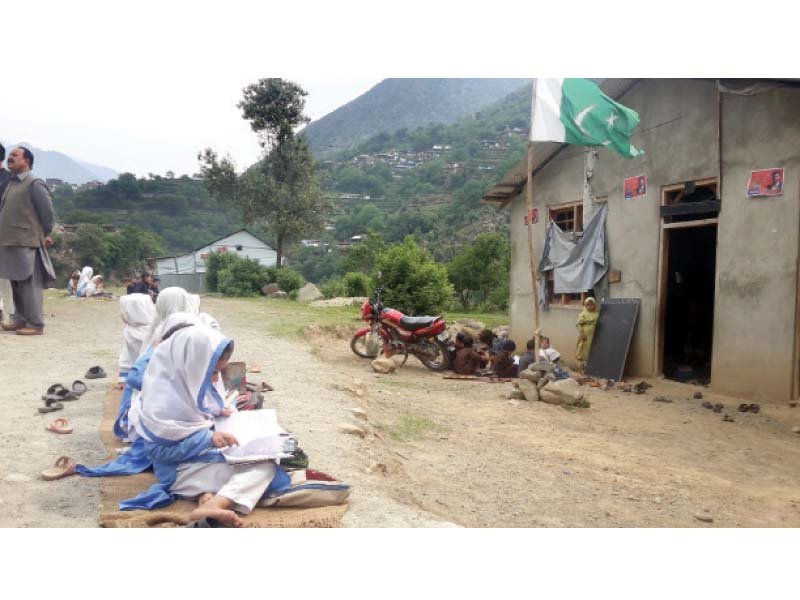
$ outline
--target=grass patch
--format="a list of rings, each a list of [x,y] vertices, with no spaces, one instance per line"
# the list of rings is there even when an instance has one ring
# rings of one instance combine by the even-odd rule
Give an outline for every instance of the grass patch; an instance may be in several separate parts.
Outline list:
[[[259,308],[264,318],[252,320],[252,315],[247,315],[252,327],[274,336],[293,338],[302,338],[305,327],[314,326],[324,329],[331,329],[341,326],[352,327],[353,331],[365,324],[360,318],[360,306],[332,307],[315,307],[296,301],[285,299],[270,299],[261,297],[243,298],[229,298],[216,294],[207,294],[209,298],[220,299],[233,303],[242,303]],[[489,327],[509,324],[507,313],[483,313],[447,312],[444,316],[448,323],[466,318],[482,321]]]
[[[428,418],[407,413],[402,415],[398,421],[389,426],[381,426],[393,440],[401,442],[409,442],[423,439],[427,434],[441,429],[435,422]]]

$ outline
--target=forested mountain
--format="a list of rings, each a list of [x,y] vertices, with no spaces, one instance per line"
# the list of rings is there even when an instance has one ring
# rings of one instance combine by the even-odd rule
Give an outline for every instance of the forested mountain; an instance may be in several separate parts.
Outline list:
[[[434,123],[449,124],[474,113],[490,103],[503,97],[528,81],[524,79],[386,79],[361,96],[307,126],[303,133],[317,157],[328,157],[382,132],[393,133],[403,128],[412,129]]]
[[[126,173],[96,189],[86,189],[75,192],[67,185],[53,189],[53,201],[58,221],[68,224],[83,224],[88,223],[114,225],[118,227],[135,226],[158,234],[162,237],[166,251],[172,255],[193,249],[228,234],[242,226],[238,218],[208,193],[204,181],[197,181],[186,177],[171,179],[158,177],[151,179],[137,179],[133,174]]]
[[[7,154],[15,146],[23,146],[29,148],[35,157],[34,171],[37,176],[43,179],[54,178],[73,184],[82,184],[95,180],[104,182],[116,177],[118,173],[112,169],[74,159],[67,155],[53,150],[43,150],[25,142],[15,143],[7,143],[3,141]]]

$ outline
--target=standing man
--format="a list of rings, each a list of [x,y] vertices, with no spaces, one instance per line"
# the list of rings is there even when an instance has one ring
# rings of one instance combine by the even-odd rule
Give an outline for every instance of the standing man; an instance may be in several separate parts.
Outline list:
[[[14,308],[12,296],[11,282],[8,279],[0,278],[0,311],[2,314],[0,320],[0,324],[11,324],[11,318],[14,313]],[[6,187],[11,178],[10,172],[2,166],[5,159],[6,152],[4,146],[0,143],[0,201],[1,201]]]
[[[54,211],[49,193],[43,182],[31,174],[35,156],[27,148],[17,147],[9,154],[8,162],[11,178],[0,201],[0,277],[10,279],[15,307],[15,322],[10,325],[2,324],[2,330],[15,331],[17,335],[42,335],[44,326],[42,317],[43,299],[43,287],[56,279],[47,249],[53,242],[48,236],[54,225]]]

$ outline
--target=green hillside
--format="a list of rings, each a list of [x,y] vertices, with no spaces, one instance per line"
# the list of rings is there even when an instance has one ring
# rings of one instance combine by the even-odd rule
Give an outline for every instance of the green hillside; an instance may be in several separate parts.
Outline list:
[[[412,129],[434,123],[450,124],[461,118],[472,114],[516,89],[529,80],[519,79],[449,79],[445,78],[417,79],[386,79],[361,96],[309,125],[302,131],[316,157],[327,158],[339,151],[348,148],[382,132],[393,133],[402,128]]]
[[[158,177],[151,179],[137,179],[133,174],[124,174],[104,185],[96,188],[74,191],[68,186],[59,187],[53,190],[53,201],[58,221],[69,225],[92,223],[122,227],[127,225],[134,226],[159,234],[163,239],[165,248],[170,254],[187,251],[219,238],[240,227],[240,221],[218,201],[209,195],[204,182],[187,178],[169,179]]]

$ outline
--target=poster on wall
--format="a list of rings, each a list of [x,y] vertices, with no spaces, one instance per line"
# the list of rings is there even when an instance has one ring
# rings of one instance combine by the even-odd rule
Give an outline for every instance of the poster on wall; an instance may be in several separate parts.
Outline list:
[[[529,220],[532,224],[538,224],[539,220],[539,212],[538,208],[533,208],[524,217],[524,223],[526,226],[529,224]]]
[[[783,190],[784,172],[784,168],[769,168],[753,171],[751,173],[747,190],[748,197],[760,197],[781,196]]]
[[[624,179],[624,199],[631,199],[647,195],[646,194],[647,188],[647,175],[642,175],[633,177]]]

